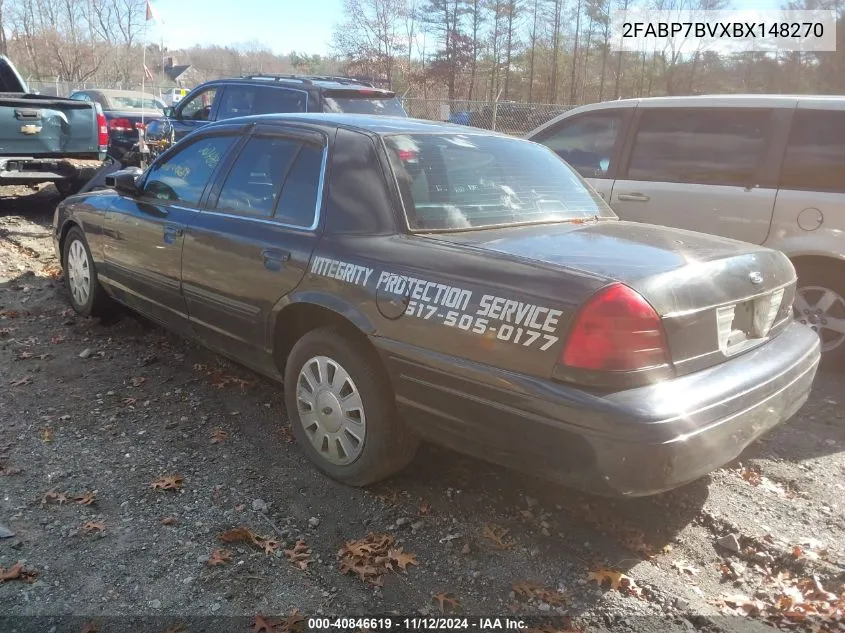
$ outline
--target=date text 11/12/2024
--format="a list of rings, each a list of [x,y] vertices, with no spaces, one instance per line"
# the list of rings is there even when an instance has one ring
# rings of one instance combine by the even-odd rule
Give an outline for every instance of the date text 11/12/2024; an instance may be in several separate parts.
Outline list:
[[[433,630],[445,631],[450,630],[494,631],[501,630],[522,630],[530,627],[526,620],[516,618],[498,617],[341,617],[333,618],[327,617],[307,618],[307,627],[309,631],[400,631]]]

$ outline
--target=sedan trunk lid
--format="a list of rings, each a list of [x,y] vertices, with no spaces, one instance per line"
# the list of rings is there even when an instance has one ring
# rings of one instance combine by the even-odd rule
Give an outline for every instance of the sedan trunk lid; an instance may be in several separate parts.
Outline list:
[[[592,274],[611,282],[622,282],[640,293],[655,309],[662,319],[676,373],[687,373],[716,363],[761,344],[778,333],[790,318],[795,286],[795,271],[789,259],[780,252],[734,240],[676,229],[614,220],[601,220],[490,229],[437,235],[441,239],[510,256]]]

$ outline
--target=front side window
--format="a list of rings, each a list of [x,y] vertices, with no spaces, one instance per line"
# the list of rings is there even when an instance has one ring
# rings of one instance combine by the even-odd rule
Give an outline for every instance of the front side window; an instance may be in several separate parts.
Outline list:
[[[253,137],[247,143],[235,162],[223,185],[215,208],[223,210],[231,210],[268,217],[272,215],[283,184],[302,145],[298,142],[286,139],[266,137]]]
[[[622,125],[623,111],[612,111],[579,115],[563,122],[551,132],[544,133],[537,141],[543,143],[567,162],[585,177],[605,178],[611,166],[615,148]]]
[[[845,193],[845,111],[827,111],[797,110],[795,113],[780,179],[780,188],[803,190],[840,193]]]
[[[513,138],[467,134],[466,133],[389,135],[384,138],[411,230],[450,230],[530,223],[561,222],[594,217],[615,217],[612,211],[575,171],[545,147]]]
[[[213,136],[200,139],[177,152],[162,162],[154,164],[145,182],[143,196],[169,202],[179,202],[192,205],[198,204],[204,190],[221,160],[236,139],[232,136]]]
[[[205,121],[209,120],[212,108],[217,91],[217,88],[209,88],[198,94],[184,104],[180,111],[181,118],[191,120]]]
[[[629,163],[627,179],[631,180],[720,185],[750,186],[755,183],[757,171],[766,150],[766,141],[770,125],[770,111],[750,108],[716,108],[710,109],[688,108],[652,108],[643,112]]]

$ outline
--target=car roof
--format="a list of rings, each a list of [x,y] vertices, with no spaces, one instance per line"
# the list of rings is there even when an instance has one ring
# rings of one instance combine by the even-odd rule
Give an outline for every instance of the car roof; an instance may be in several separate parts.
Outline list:
[[[464,135],[479,135],[515,138],[487,130],[449,123],[411,118],[369,114],[335,113],[310,112],[312,113],[274,113],[222,120],[220,124],[230,124],[242,122],[285,123],[296,122],[347,128],[378,135],[409,134],[453,133]],[[214,124],[203,129],[211,128]]]
[[[365,90],[384,95],[395,95],[394,91],[376,86],[371,82],[350,77],[314,75],[259,75],[246,75],[238,77],[221,78],[208,83],[219,83],[224,84],[235,83],[251,83],[265,85],[273,85],[281,87],[297,87],[302,89],[315,88],[325,90]]]

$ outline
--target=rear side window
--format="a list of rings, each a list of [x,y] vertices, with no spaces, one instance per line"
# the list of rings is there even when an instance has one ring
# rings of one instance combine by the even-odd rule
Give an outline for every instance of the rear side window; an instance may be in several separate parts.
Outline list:
[[[235,117],[274,113],[305,112],[307,103],[307,93],[280,88],[260,86],[231,85],[226,87],[217,116],[218,121]]]
[[[829,111],[797,110],[795,113],[780,179],[780,187],[786,189],[806,190],[845,193],[845,111]]]
[[[204,190],[212,175],[235,139],[231,136],[214,136],[201,139],[184,147],[167,159],[153,166],[144,186],[144,196],[170,202],[180,202],[193,205],[197,205]]]
[[[374,96],[378,94],[371,91],[361,90],[363,91],[343,91],[327,92],[324,96],[324,111],[329,112],[337,112],[361,114],[368,114],[407,117],[407,115],[400,100],[394,96],[386,97]]]
[[[216,205],[217,209],[234,211],[268,217],[272,215],[283,183],[302,145],[294,140],[268,137],[253,137],[247,143],[235,162],[223,185]]]
[[[701,184],[747,186],[753,184],[767,145],[767,136],[770,124],[770,110],[717,108],[711,109],[686,108],[678,109],[656,108],[644,110],[642,116],[629,163],[627,178],[633,180]]]
[[[322,169],[323,148],[310,144],[303,144],[285,180],[275,217],[281,222],[302,227],[311,227],[315,221],[320,192],[319,186]]]
[[[535,139],[550,148],[579,172],[583,177],[606,177],[611,165],[615,147],[622,127],[623,111],[610,111],[597,113],[583,114],[564,121],[551,131]]]

